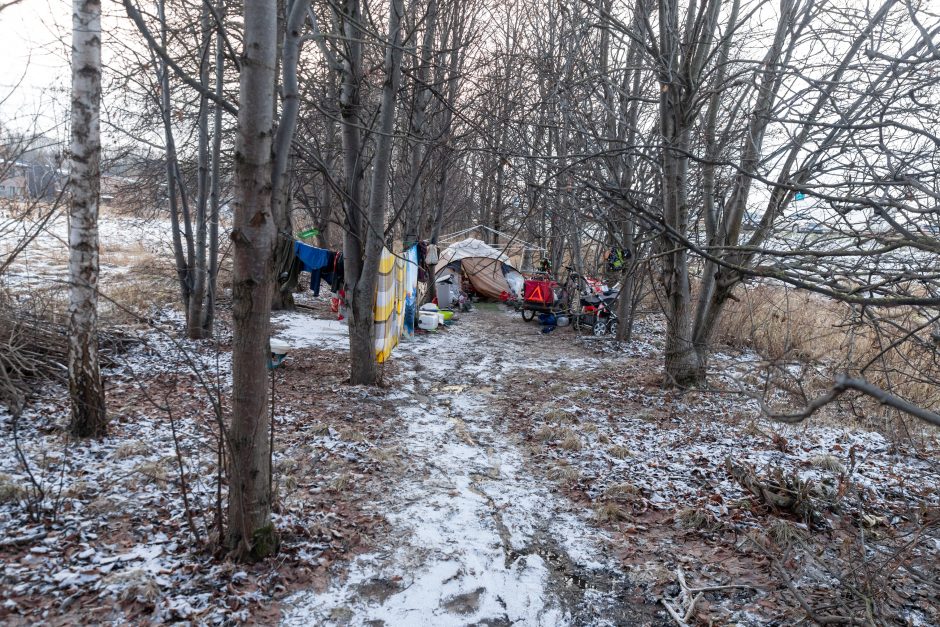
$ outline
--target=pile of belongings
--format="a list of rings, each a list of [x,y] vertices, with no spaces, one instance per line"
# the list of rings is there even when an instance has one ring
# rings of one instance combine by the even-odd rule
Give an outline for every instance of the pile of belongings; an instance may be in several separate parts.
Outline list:
[[[452,324],[455,319],[455,315],[453,311],[440,308],[436,303],[428,303],[421,306],[418,312],[417,328],[424,331],[435,331],[438,327]]]

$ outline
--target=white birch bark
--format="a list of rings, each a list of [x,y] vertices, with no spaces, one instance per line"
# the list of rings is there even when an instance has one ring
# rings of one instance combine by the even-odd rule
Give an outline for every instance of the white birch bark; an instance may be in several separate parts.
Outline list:
[[[71,407],[71,433],[77,437],[104,436],[107,430],[104,396],[98,361],[97,298],[99,259],[97,222],[99,206],[100,174],[101,30],[101,0],[73,0],[70,188],[71,192],[69,241],[69,339],[68,364]]]

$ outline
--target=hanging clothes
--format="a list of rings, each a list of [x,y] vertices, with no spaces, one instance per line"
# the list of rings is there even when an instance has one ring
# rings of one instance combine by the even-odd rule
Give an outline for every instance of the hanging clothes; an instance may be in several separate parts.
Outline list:
[[[277,271],[276,279],[280,292],[286,294],[292,292],[295,288],[298,282],[299,276],[302,269],[302,264],[296,255],[295,248],[293,240],[279,237],[276,247],[275,254],[275,259],[281,259],[281,264]]]
[[[321,276],[322,280],[328,284],[333,293],[338,293],[342,286],[344,281],[344,257],[342,252],[331,252],[331,260],[322,271]]]
[[[315,296],[318,296],[321,282],[321,273],[326,266],[331,262],[332,256],[330,251],[311,246],[302,242],[294,241],[294,248],[295,255],[301,266],[301,271],[306,271],[311,273],[311,279],[310,286]]]
[[[378,363],[382,363],[388,359],[404,333],[413,334],[415,312],[417,304],[418,251],[416,246],[412,246],[400,255],[395,255],[384,247],[379,264],[374,309],[375,343],[376,359]]]
[[[417,307],[417,287],[419,271],[419,260],[420,252],[419,245],[414,245],[407,249],[403,254],[405,262],[405,311],[403,325],[403,331],[408,337],[412,337],[414,333],[416,311]]]
[[[330,260],[331,255],[330,251],[314,247],[299,241],[295,241],[295,253],[303,265],[305,271],[311,271],[324,268]]]

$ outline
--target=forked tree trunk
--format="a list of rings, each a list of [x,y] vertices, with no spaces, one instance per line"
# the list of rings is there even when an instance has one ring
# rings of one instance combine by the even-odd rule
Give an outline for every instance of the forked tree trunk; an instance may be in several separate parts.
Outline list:
[[[277,7],[276,0],[246,0],[244,7],[244,47],[240,80],[240,100],[235,156],[235,217],[231,236],[234,247],[233,272],[233,417],[229,435],[230,448],[228,545],[237,560],[263,559],[277,550],[277,538],[271,519],[269,425],[266,364],[269,354],[270,313],[275,231],[271,193],[273,110],[275,76]]]
[[[773,224],[783,212],[793,195],[790,186],[804,184],[815,170],[815,160],[825,153],[851,125],[833,125],[794,177],[793,172],[798,156],[804,152],[811,132],[817,128],[817,119],[838,88],[843,84],[843,77],[875,29],[879,28],[897,0],[886,0],[854,38],[852,43],[843,54],[840,62],[823,83],[823,87],[812,108],[801,117],[801,125],[796,127],[786,155],[777,171],[778,186],[773,189],[758,228],[746,243],[747,252],[738,251],[743,220],[750,203],[750,186],[760,163],[765,133],[772,116],[783,75],[782,69],[788,66],[802,33],[817,17],[812,5],[799,6],[801,14],[796,21],[798,4],[788,0],[781,0],[781,16],[773,43],[762,63],[763,68],[753,108],[751,112],[731,195],[717,226],[713,245],[720,251],[719,255],[734,265],[748,267],[755,263],[756,255],[753,251],[763,246],[772,231]],[[711,340],[724,309],[736,286],[745,279],[743,273],[708,261],[694,328],[694,341],[703,369],[707,362]],[[873,86],[855,100],[843,106],[841,112],[845,120],[852,120],[855,112],[880,91],[876,86],[894,72],[888,68],[875,79]]]
[[[97,298],[99,259],[97,222],[99,206],[100,171],[101,31],[101,0],[73,0],[71,135],[69,269],[69,325],[68,366],[71,407],[70,433],[78,437],[101,437],[107,432],[104,392],[99,369],[97,319]]]
[[[189,264],[192,257],[187,257],[182,236],[181,214],[178,193],[185,194],[183,181],[178,181],[177,153],[172,125],[171,96],[169,76],[169,69],[166,62],[161,57],[157,64],[157,74],[160,85],[160,109],[164,133],[167,183],[167,199],[170,213],[174,256],[182,303],[185,312],[189,311],[189,305],[192,294],[192,269]],[[157,13],[160,25],[161,38],[160,43],[165,49],[168,39],[164,0],[157,2]]]
[[[362,175],[359,136],[361,49],[361,33],[359,25],[360,15],[358,0],[347,0],[346,19],[346,34],[349,42],[344,77],[341,107],[343,119],[343,144],[345,155],[347,226],[344,242],[345,273],[349,305],[350,361],[351,384],[374,385],[379,381],[375,355],[373,308],[379,263],[384,242],[384,223],[397,94],[400,82],[402,53],[401,38],[401,22],[404,12],[402,0],[392,0],[390,7],[388,41],[385,53],[385,77],[383,87],[368,209],[362,207]]]

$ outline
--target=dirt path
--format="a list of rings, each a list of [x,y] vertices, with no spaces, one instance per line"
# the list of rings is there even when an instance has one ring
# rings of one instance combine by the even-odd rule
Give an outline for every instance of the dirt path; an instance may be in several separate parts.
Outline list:
[[[391,481],[381,509],[393,527],[385,547],[355,559],[344,582],[320,594],[298,594],[287,601],[283,624],[426,625],[482,625],[649,624],[624,602],[629,583],[611,556],[606,536],[587,522],[589,512],[552,492],[549,484],[526,469],[519,439],[490,405],[502,394],[512,393],[501,384],[504,374],[524,368],[539,378],[559,368],[594,368],[601,363],[578,354],[569,343],[538,335],[538,327],[514,322],[505,312],[485,311],[464,316],[459,325],[435,336],[400,347],[396,353],[405,374],[392,384],[404,430],[399,445],[408,462],[399,479]]]

